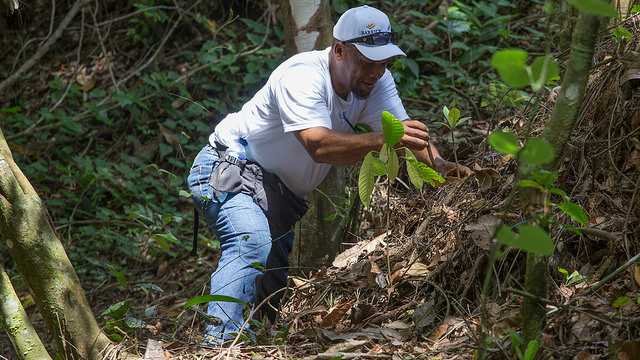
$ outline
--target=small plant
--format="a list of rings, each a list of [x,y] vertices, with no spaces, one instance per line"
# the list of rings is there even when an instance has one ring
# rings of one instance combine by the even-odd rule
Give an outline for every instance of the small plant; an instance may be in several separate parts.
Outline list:
[[[522,352],[521,347],[523,345],[523,341],[522,337],[518,333],[511,329],[507,329],[510,338],[511,344],[516,353],[518,360],[533,360],[538,351],[539,345],[538,340],[533,340],[528,343],[524,353]]]
[[[447,106],[443,106],[443,111],[445,122],[436,122],[436,123],[444,126],[449,129],[451,133],[451,137],[454,156],[456,167],[456,174],[459,179],[460,177],[459,165],[455,145],[455,140],[454,131],[457,127],[465,122],[471,118],[469,117],[460,118],[461,114],[459,109],[453,107],[450,111]]]
[[[374,176],[380,176],[387,175],[389,179],[389,184],[394,183],[399,171],[399,159],[396,151],[402,149],[406,152],[404,158],[407,163],[407,170],[411,183],[421,191],[424,182],[428,182],[435,187],[435,181],[443,183],[444,179],[435,171],[423,163],[419,162],[410,150],[406,147],[398,148],[393,148],[401,139],[404,135],[404,127],[401,122],[394,117],[391,113],[384,111],[381,118],[385,143],[378,153],[380,157],[374,157],[374,151],[369,152],[365,157],[360,170],[358,183],[360,198],[365,207],[369,207],[374,186]]]
[[[530,138],[522,149],[518,144],[518,139],[514,133],[498,131],[492,133],[489,137],[489,143],[493,148],[502,153],[514,156],[521,162],[531,166],[537,166],[533,173],[533,179],[523,179],[517,185],[521,187],[532,187],[537,189],[544,195],[547,208],[557,208],[577,221],[585,227],[587,223],[587,216],[583,209],[578,205],[569,201],[568,197],[563,190],[551,187],[557,176],[557,172],[551,172],[543,170],[539,166],[553,160],[554,152],[551,146],[547,141],[537,138]],[[541,255],[550,255],[554,247],[553,241],[544,229],[549,225],[556,224],[567,227],[579,233],[575,227],[567,224],[560,224],[558,220],[553,217],[553,212],[546,210],[537,215],[538,225],[522,225],[518,227],[520,233],[517,237],[508,226],[503,225],[497,232],[497,238],[503,244],[516,247],[529,252]],[[554,194],[561,196],[563,201],[555,204],[550,196]]]
[[[577,270],[570,274],[569,273],[566,269],[562,268],[558,268],[558,271],[564,275],[566,280],[566,285],[568,286],[572,286],[577,285],[585,281],[585,277],[580,274],[579,274]]]

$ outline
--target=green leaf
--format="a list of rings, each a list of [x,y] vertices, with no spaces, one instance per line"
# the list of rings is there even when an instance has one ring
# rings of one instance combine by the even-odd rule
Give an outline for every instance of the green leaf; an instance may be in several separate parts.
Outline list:
[[[112,305],[100,314],[100,317],[105,316],[109,316],[115,319],[121,319],[129,308],[130,306],[130,302],[129,300],[125,300]]]
[[[235,303],[244,304],[244,302],[238,299],[229,296],[221,295],[201,295],[203,296],[198,296],[190,299],[186,302],[184,306],[184,310],[185,310],[194,305],[215,301],[220,302],[230,302]]]
[[[630,298],[627,296],[623,296],[618,298],[613,302],[612,307],[614,308],[618,308],[623,307],[627,305],[631,302]]]
[[[419,175],[422,180],[429,183],[433,187],[435,187],[435,180],[443,184],[445,180],[436,171],[429,167],[425,164],[420,162],[412,163]]]
[[[386,163],[387,162],[382,162],[379,158],[373,157],[372,158],[372,162],[373,172],[374,176],[382,176],[386,174],[387,174]]]
[[[382,163],[386,164],[389,160],[390,147],[385,143],[386,144],[383,144],[379,154],[378,158]]]
[[[451,128],[455,128],[458,120],[459,119],[461,114],[459,109],[455,108],[451,109],[447,117],[448,120],[451,127]]]
[[[515,134],[508,132],[497,131],[490,134],[488,140],[489,144],[495,149],[503,154],[507,154],[516,155],[520,149],[518,145],[518,140]]]
[[[589,14],[598,15],[603,15],[609,17],[617,18],[619,15],[617,11],[614,6],[602,0],[568,0],[569,3],[584,12]]]
[[[374,186],[374,179],[373,156],[370,151],[365,157],[362,163],[360,170],[358,182],[359,193],[360,199],[365,207],[368,208],[369,206]]]
[[[526,51],[518,49],[506,49],[498,52],[493,55],[491,61],[492,66],[496,68],[502,80],[508,85],[516,89],[526,87],[530,82],[529,76],[526,65],[526,61],[528,57],[528,53]]]
[[[168,240],[172,242],[176,242],[175,237],[172,238],[172,236],[165,234],[152,234],[151,237],[164,251],[169,251],[170,249],[169,245],[167,241]]]
[[[117,271],[114,267],[109,264],[107,264],[107,266],[112,274],[114,275],[121,286],[126,289],[127,285],[127,281],[125,277],[121,272]]]
[[[535,181],[542,185],[544,188],[549,189],[553,183],[556,179],[558,174],[557,172],[552,172],[539,168],[534,172],[534,177]]]
[[[564,275],[566,277],[570,276],[569,275],[569,273],[566,269],[562,268],[558,268],[558,271]]]
[[[616,40],[619,41],[623,39],[623,38],[629,40],[627,41],[632,41],[633,37],[631,33],[627,30],[621,27],[617,27],[619,28],[613,30],[613,34]]]
[[[390,182],[393,183],[397,177],[397,176],[399,172],[399,161],[398,156],[396,152],[392,150],[390,153],[389,161],[387,164],[387,170]]]
[[[520,233],[517,237],[511,229],[503,225],[499,230],[497,234],[498,240],[505,245],[512,246],[531,253],[547,256],[553,253],[554,245],[547,232],[538,226],[532,225],[523,225],[518,228]]]
[[[531,69],[533,80],[532,87],[535,92],[541,89],[546,85],[548,81],[558,76],[559,72],[559,68],[557,64],[550,59],[549,57],[545,56],[539,56],[534,59],[532,64]]]
[[[410,181],[421,193],[424,181],[420,176],[420,175],[417,169],[415,168],[414,164],[409,162],[407,166],[407,171]]]
[[[370,125],[362,123],[359,123],[354,126],[354,127],[356,131],[358,134],[362,134],[370,132],[373,132],[373,129]]]
[[[398,143],[404,135],[404,127],[401,122],[395,118],[392,114],[386,111],[383,111],[382,116],[382,125],[385,142],[389,147],[391,147]]]
[[[578,205],[574,203],[566,201],[558,204],[558,208],[573,218],[581,224],[587,228],[587,216],[585,211]]]
[[[131,317],[126,317],[124,322],[126,330],[124,331],[129,332],[134,332],[135,330],[144,328],[146,324],[143,320]]]
[[[545,190],[544,189],[540,184],[532,180],[524,179],[518,183],[519,188],[520,187],[530,187],[538,189],[541,191]]]
[[[519,159],[523,162],[532,165],[539,165],[547,163],[553,160],[555,155],[552,147],[546,140],[538,138],[530,138],[525,145],[520,155]]]
[[[532,340],[528,343],[527,348],[525,351],[523,360],[532,360],[534,359],[539,347],[539,344],[537,340]]]

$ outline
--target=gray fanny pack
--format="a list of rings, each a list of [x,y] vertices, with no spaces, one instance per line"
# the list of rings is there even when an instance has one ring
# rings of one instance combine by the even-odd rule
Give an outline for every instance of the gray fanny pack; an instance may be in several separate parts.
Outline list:
[[[218,165],[209,180],[209,185],[218,191],[234,194],[243,193],[252,197],[254,201],[264,212],[272,226],[281,231],[286,232],[291,230],[297,221],[301,219],[308,210],[308,202],[304,199],[299,197],[289,190],[276,175],[265,170],[257,163],[245,160],[240,160],[230,155],[225,151],[217,150],[220,158]]]

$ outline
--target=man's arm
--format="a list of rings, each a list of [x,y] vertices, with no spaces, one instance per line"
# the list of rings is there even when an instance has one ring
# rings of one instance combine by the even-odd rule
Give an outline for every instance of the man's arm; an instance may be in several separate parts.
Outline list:
[[[314,127],[294,132],[295,135],[315,162],[337,165],[350,165],[362,160],[372,150],[379,151],[384,143],[384,137],[382,132],[373,132],[361,134],[353,134],[321,127]],[[428,127],[420,121],[406,120],[402,122],[405,132],[399,145],[409,148],[419,161],[424,163],[443,174],[447,174],[455,170],[455,164],[442,159],[438,150],[429,141]],[[467,167],[460,164],[459,168],[461,176],[468,176],[473,172]],[[432,164],[427,146],[430,146],[434,160]]]
[[[373,132],[361,134],[353,134],[321,127],[315,127],[294,132],[295,135],[305,148],[314,161],[321,163],[326,163],[334,165],[346,165],[353,164],[363,159],[367,153],[373,150],[379,151],[384,143],[384,137],[382,132]],[[425,149],[429,138],[427,126],[418,121],[411,120],[407,120],[402,122],[406,132],[401,140],[402,145],[407,147],[412,150]]]

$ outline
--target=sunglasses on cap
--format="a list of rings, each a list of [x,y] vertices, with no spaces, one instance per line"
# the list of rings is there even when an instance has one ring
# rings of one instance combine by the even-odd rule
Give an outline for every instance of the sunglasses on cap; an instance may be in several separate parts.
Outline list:
[[[389,43],[396,45],[398,42],[398,36],[397,32],[379,32],[359,37],[343,41],[340,42],[345,43],[363,43],[369,45],[385,45]]]

